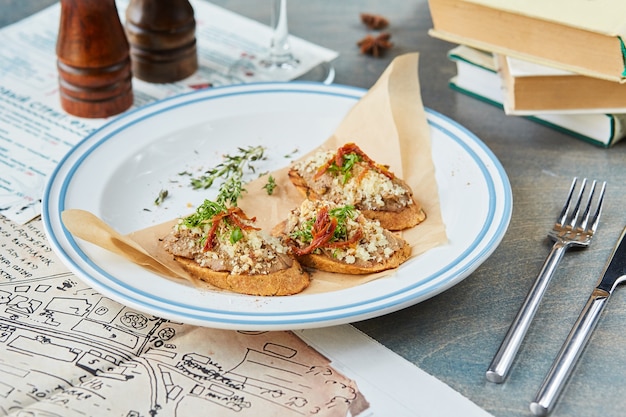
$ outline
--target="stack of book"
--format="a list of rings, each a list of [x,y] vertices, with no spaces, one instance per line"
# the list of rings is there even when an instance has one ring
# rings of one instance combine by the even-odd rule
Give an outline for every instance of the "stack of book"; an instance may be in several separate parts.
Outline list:
[[[450,86],[457,90],[501,107],[507,115],[524,116],[599,146],[610,147],[626,136],[626,45],[626,0],[549,0],[428,0],[433,21],[431,36],[459,45],[449,52],[448,57],[456,63],[457,75],[450,80]]]

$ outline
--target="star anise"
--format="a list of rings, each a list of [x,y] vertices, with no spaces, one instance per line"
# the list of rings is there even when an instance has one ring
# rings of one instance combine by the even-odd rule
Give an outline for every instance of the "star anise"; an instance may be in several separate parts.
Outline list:
[[[389,24],[388,20],[384,17],[380,15],[367,13],[361,13],[360,16],[362,23],[366,25],[368,29],[373,30],[380,30],[386,28]]]
[[[375,57],[381,56],[385,51],[393,46],[393,42],[390,42],[391,34],[384,32],[376,36],[368,35],[359,41],[357,44],[360,48],[361,53],[371,55]]]

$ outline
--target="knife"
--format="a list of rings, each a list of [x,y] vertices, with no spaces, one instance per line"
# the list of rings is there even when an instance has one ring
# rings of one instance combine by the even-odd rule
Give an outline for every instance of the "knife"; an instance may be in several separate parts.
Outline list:
[[[625,227],[605,267],[602,277],[590,296],[557,356],[535,397],[534,401],[530,405],[530,409],[533,414],[540,416],[544,416],[551,412],[590,336],[597,324],[610,296],[618,285],[626,279],[626,229]]]

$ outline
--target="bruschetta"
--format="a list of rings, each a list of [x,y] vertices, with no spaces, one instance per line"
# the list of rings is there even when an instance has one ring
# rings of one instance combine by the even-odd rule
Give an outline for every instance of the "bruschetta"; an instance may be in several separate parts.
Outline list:
[[[278,239],[266,234],[254,226],[255,218],[249,218],[239,207],[228,207],[210,200],[206,200],[192,215],[180,219],[163,241],[164,248],[173,256],[192,277],[205,281],[219,288],[243,294],[265,296],[291,295],[303,291],[310,284],[310,276],[293,257],[289,255],[289,249]]]
[[[294,164],[288,173],[290,180],[307,199],[326,200],[342,205],[352,205],[368,218],[378,220],[383,228],[395,231],[403,230],[414,226],[425,220],[426,214],[414,197],[411,189],[404,181],[397,177],[385,166],[377,163],[368,156],[355,143],[348,143],[336,151],[322,150],[305,159]]]
[[[411,247],[403,238],[383,228],[377,220],[366,219],[354,206],[337,204],[327,201],[306,199],[301,205],[290,212],[286,220],[275,227],[272,234],[280,237],[286,245],[290,246],[295,257],[303,265],[324,271],[351,274],[367,274],[396,268],[411,256]]]

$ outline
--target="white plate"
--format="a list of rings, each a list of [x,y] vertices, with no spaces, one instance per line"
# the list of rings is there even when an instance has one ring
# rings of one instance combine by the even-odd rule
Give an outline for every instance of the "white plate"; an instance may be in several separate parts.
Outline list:
[[[66,265],[81,279],[105,295],[140,311],[182,322],[218,328],[271,330],[320,327],[357,321],[393,312],[429,298],[460,282],[479,266],[496,248],[508,227],[512,206],[512,196],[508,179],[500,163],[486,146],[468,130],[442,115],[426,109],[432,135],[434,159],[443,215],[450,243],[431,250],[409,261],[388,277],[341,291],[284,297],[257,297],[202,290],[154,275],[120,257],[73,237],[61,224],[61,212],[67,208],[80,208],[94,213],[123,234],[190,213],[190,208],[215,195],[215,191],[196,191],[187,185],[188,178],[180,175],[180,171],[205,169],[215,166],[224,153],[235,153],[238,146],[261,144],[267,147],[268,160],[257,171],[271,170],[287,165],[285,155],[298,148],[296,157],[321,144],[335,129],[341,119],[365,92],[352,87],[303,82],[250,84],[203,90],[157,102],[115,119],[85,139],[69,152],[50,177],[43,198],[43,222],[52,247]],[[163,205],[156,207],[152,204],[162,188],[171,192]]]

